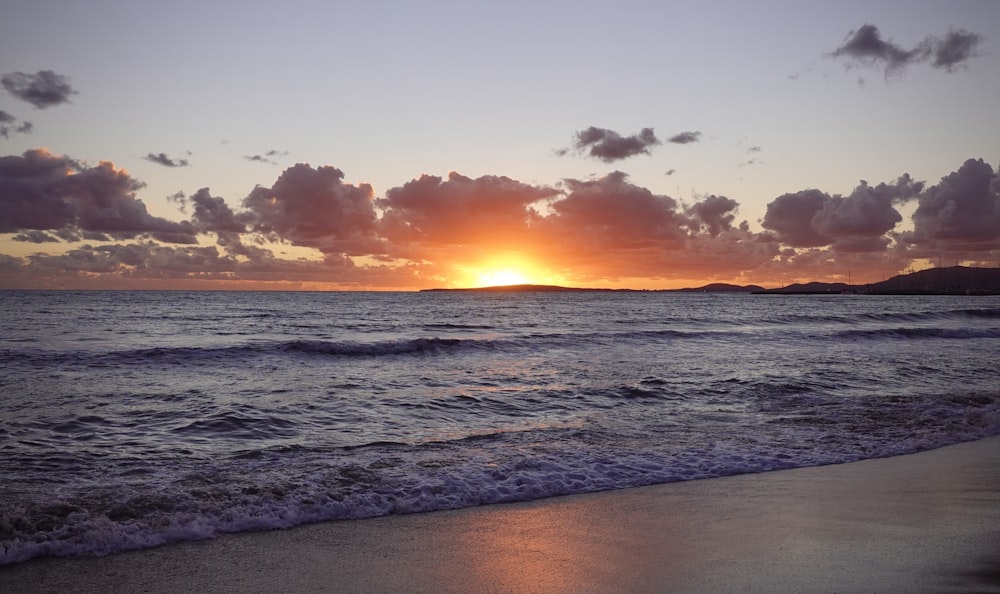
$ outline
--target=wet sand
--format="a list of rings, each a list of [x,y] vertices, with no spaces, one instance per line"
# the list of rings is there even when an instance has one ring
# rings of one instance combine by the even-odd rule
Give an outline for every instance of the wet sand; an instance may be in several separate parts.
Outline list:
[[[464,592],[1000,592],[1000,436],[918,454],[846,464],[672,484],[480,508],[310,525],[290,530],[241,534],[98,558],[38,560],[0,568],[0,592]]]

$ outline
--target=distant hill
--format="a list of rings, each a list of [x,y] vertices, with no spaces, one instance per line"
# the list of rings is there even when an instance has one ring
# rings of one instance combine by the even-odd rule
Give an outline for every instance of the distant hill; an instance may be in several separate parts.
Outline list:
[[[894,277],[865,287],[866,292],[884,294],[902,293],[985,294],[1000,294],[1000,268],[976,268],[955,266],[953,267],[928,269]]]
[[[781,288],[755,291],[760,294],[835,294],[840,293],[883,294],[1000,294],[1000,268],[976,268],[955,266],[944,268],[934,268],[896,276],[881,282],[864,285],[851,285],[843,283],[827,283],[815,282],[789,285]]]
[[[827,283],[814,281],[807,283],[797,283],[774,289],[763,289],[754,293],[769,294],[837,294],[847,292],[857,292],[857,286],[841,283]]]
[[[744,293],[748,293],[765,290],[764,288],[756,285],[736,285],[724,283],[712,283],[701,287],[672,290],[674,292],[701,292]]]

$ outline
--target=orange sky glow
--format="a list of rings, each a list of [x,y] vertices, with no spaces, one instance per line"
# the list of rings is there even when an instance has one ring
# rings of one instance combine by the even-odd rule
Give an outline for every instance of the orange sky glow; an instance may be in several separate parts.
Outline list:
[[[18,3],[0,27],[0,289],[401,290],[531,284],[597,288],[676,289],[723,283],[772,287],[807,281],[870,283],[933,266],[1000,266],[1000,120],[995,114],[1000,88],[1000,3],[963,0],[933,3],[781,3],[772,10],[734,0],[714,4],[608,3],[536,2],[517,7],[478,2],[382,3],[261,5],[233,11],[226,3],[135,3],[112,0],[104,12],[69,3],[57,12],[43,3]],[[151,22],[178,33],[171,44],[149,43]],[[269,44],[244,31],[269,31]]]

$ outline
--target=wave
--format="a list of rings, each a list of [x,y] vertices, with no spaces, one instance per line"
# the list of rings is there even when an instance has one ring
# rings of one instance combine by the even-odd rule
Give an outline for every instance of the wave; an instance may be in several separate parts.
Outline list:
[[[464,347],[488,345],[489,341],[431,338],[419,338],[409,340],[387,341],[372,343],[337,342],[317,340],[295,340],[275,345],[275,349],[285,351],[350,357],[365,356],[406,355],[432,354]]]
[[[61,464],[77,475],[100,465],[102,478],[54,489],[24,481],[21,488],[36,490],[28,499],[0,498],[0,565],[46,556],[101,555],[242,531],[286,528],[306,523],[459,508],[629,487],[837,463],[909,453],[1000,433],[1000,394],[980,392],[914,395],[884,395],[866,402],[827,400],[813,395],[815,385],[726,382],[741,390],[740,407],[750,407],[752,415],[735,415],[711,401],[687,402],[690,414],[674,423],[671,415],[627,431],[597,422],[533,428],[521,431],[489,431],[476,435],[419,443],[380,441],[342,447],[319,447],[309,443],[250,448],[200,461],[182,457],[143,462],[132,459],[52,461],[47,473],[55,476]],[[231,411],[195,420],[176,430],[183,433],[259,437],[260,429],[292,431],[292,425],[273,415]],[[684,399],[663,391],[656,377],[646,377],[637,385],[615,385],[605,397],[611,400]],[[76,424],[101,424],[102,416],[88,415],[75,419]],[[764,424],[764,432],[753,430],[754,423]]]
[[[502,338],[451,338],[427,337],[369,342],[337,341],[314,339],[297,339],[268,342],[256,342],[223,346],[196,346],[156,347],[105,352],[95,351],[51,351],[34,348],[0,350],[0,362],[19,362],[31,365],[76,364],[92,365],[97,367],[124,364],[166,363],[175,364],[211,364],[222,360],[285,354],[295,355],[345,357],[426,356],[444,355],[472,350],[512,350],[554,347],[571,347],[600,342],[614,342],[633,339],[654,340],[695,338],[725,334],[717,332],[691,332],[672,330],[646,330],[641,331],[614,333],[550,333],[532,334]]]
[[[422,326],[426,329],[433,330],[496,330],[497,328],[491,325],[468,324],[450,323],[429,323]]]
[[[830,325],[846,325],[851,326],[860,324],[883,323],[907,323],[916,324],[930,322],[939,322],[951,320],[979,320],[1000,319],[1000,308],[993,308],[971,309],[967,308],[941,311],[909,312],[862,313],[846,315],[800,315],[780,316],[769,321],[778,325],[809,323],[814,323]]]
[[[840,332],[835,336],[839,338],[876,340],[883,339],[947,339],[958,340],[967,339],[1000,338],[1000,328],[938,328],[916,327],[897,327],[865,330],[848,330]]]
[[[210,538],[226,533],[289,528],[310,523],[454,509],[632,487],[854,461],[867,458],[906,454],[987,436],[987,431],[961,438],[901,444],[889,449],[802,452],[802,448],[757,452],[740,442],[715,443],[701,450],[680,451],[666,456],[623,450],[610,454],[583,447],[574,457],[544,452],[503,456],[494,453],[508,448],[507,435],[478,439],[461,451],[450,444],[431,444],[429,452],[397,444],[375,444],[339,462],[283,474],[269,472],[266,464],[281,465],[284,460],[247,457],[233,460],[242,465],[229,469],[190,472],[169,483],[135,482],[106,487],[95,485],[69,499],[54,498],[24,507],[0,509],[0,566],[45,556],[94,556],[147,548],[175,542]],[[604,436],[593,434],[582,438],[601,442]],[[574,430],[564,430],[572,440]]]
[[[266,355],[285,354],[323,355],[341,357],[372,357],[402,355],[421,355],[438,354],[464,348],[489,348],[493,341],[469,339],[418,338],[367,343],[358,342],[297,339],[285,341],[259,342],[227,346],[198,347],[194,346],[158,347],[105,352],[85,351],[49,351],[41,349],[6,349],[0,352],[0,362],[17,362],[48,365],[57,364],[84,364],[98,366],[134,363],[186,363],[213,362],[223,359],[236,359]]]

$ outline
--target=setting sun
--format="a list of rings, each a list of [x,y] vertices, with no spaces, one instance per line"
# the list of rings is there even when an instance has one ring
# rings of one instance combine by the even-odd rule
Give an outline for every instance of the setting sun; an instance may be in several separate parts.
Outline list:
[[[461,268],[460,275],[466,277],[465,286],[483,287],[549,283],[555,280],[528,257],[520,253],[497,254],[489,258]]]
[[[506,269],[504,270],[493,270],[485,272],[479,274],[478,280],[480,285],[485,286],[499,286],[525,284],[529,284],[530,280],[523,274],[516,270]]]

